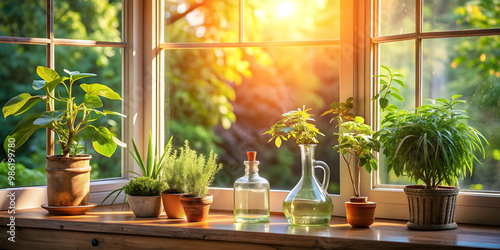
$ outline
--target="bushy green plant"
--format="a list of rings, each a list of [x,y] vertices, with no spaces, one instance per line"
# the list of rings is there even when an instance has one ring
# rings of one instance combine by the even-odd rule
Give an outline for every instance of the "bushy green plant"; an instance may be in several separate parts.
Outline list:
[[[184,170],[186,174],[186,184],[185,189],[188,196],[193,197],[205,197],[208,193],[208,187],[212,184],[215,174],[222,168],[222,164],[217,164],[216,160],[218,156],[212,150],[209,155],[208,159],[202,154],[198,155],[196,151],[191,149],[187,140],[186,139],[184,146],[180,149],[179,154],[179,158],[183,159],[184,166]]]
[[[4,141],[4,148],[7,152],[9,138],[15,138],[15,145],[14,150],[23,145],[37,129],[48,128],[55,132],[57,139],[57,143],[61,148],[64,157],[69,157],[70,154],[75,155],[81,152],[86,152],[86,148],[79,144],[77,137],[79,133],[89,128],[95,129],[92,139],[92,144],[96,152],[109,157],[115,152],[117,145],[124,146],[106,127],[96,127],[91,124],[103,116],[112,115],[124,116],[125,115],[112,111],[105,110],[101,111],[97,109],[103,106],[100,96],[114,100],[121,100],[121,96],[105,85],[96,83],[92,84],[80,84],[80,86],[85,92],[82,102],[78,105],[73,94],[73,86],[77,80],[97,75],[92,73],[82,73],[75,71],[64,70],[69,77],[64,76],[62,77],[54,70],[41,66],[37,66],[37,74],[44,80],[34,80],[32,86],[36,90],[43,90],[45,95],[32,95],[28,93],[23,93],[12,98],[5,104],[2,110],[5,118],[11,115],[17,116],[29,110],[38,103],[41,102],[48,106],[50,110],[40,113],[33,114],[20,121],[14,129]],[[62,85],[65,95],[58,91],[57,87]],[[61,110],[56,110],[55,102],[60,103]]]
[[[179,151],[177,150],[173,150],[171,144],[168,144],[166,150],[166,154],[165,161],[163,161],[161,170],[160,179],[165,185],[165,192],[170,193],[186,193],[186,174],[185,168],[190,164],[193,159],[191,154],[188,153],[192,151],[183,148]]]
[[[354,177],[351,171],[351,162],[356,161],[358,168],[364,167],[370,174],[372,169],[377,170],[377,159],[372,151],[379,151],[380,143],[371,136],[375,133],[370,126],[364,123],[364,117],[356,116],[350,112],[353,107],[353,98],[351,97],[345,102],[332,102],[330,110],[324,112],[322,116],[329,114],[336,115],[329,121],[332,122],[336,121],[339,128],[339,132],[333,134],[338,136],[338,145],[332,147],[340,152],[343,159],[347,164],[350,178],[353,188],[355,197],[360,197],[360,175],[361,171],[358,171],[357,184],[354,180]]]
[[[318,143],[316,138],[317,134],[324,135],[316,128],[314,124],[308,123],[308,121],[315,121],[311,118],[311,114],[307,113],[310,109],[305,109],[305,105],[303,108],[282,114],[284,118],[278,121],[267,131],[263,134],[269,134],[273,137],[268,141],[271,142],[274,138],[275,144],[278,148],[281,146],[282,140],[287,140],[291,137],[295,140],[297,144],[314,144]]]
[[[126,194],[134,196],[159,196],[164,188],[162,183],[161,182],[150,177],[144,176],[140,177],[132,180],[124,186],[124,190]]]
[[[468,171],[472,173],[474,159],[479,161],[474,154],[477,149],[484,158],[485,154],[483,143],[488,143],[481,133],[466,123],[468,117],[464,110],[456,110],[454,105],[466,102],[458,99],[461,95],[455,95],[450,100],[440,99],[430,100],[432,104],[422,105],[411,112],[403,110],[399,110],[393,106],[386,108],[387,114],[382,122],[382,129],[375,134],[383,146],[383,152],[386,156],[387,171],[393,171],[397,176],[406,175],[416,182],[420,180],[424,182],[427,189],[435,189],[442,183],[449,185],[456,185],[458,178],[464,178]]]

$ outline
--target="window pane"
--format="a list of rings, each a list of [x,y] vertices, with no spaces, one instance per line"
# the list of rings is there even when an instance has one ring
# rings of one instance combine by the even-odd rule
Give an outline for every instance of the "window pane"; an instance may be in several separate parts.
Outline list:
[[[481,0],[483,1],[471,0],[466,1],[462,0],[453,0],[449,1],[435,0],[425,0],[424,3],[423,15],[424,20],[423,29],[425,31],[465,30],[472,29],[481,29],[496,28],[500,27],[500,1],[496,0]]]
[[[415,16],[416,6],[415,0],[380,0],[380,35],[382,36],[402,34],[409,33],[414,33],[416,30],[415,22],[416,22]]]
[[[326,161],[332,170],[329,193],[339,193],[339,155],[331,148],[338,140],[332,135],[334,128],[329,123],[329,118],[318,116],[328,109],[331,101],[338,101],[338,66],[339,46],[327,46],[322,47],[250,48],[234,49],[174,50],[166,51],[166,81],[170,90],[167,94],[167,139],[173,134],[175,146],[180,146],[185,139],[189,139],[191,146],[201,152],[207,153],[213,148],[219,155],[219,160],[224,164],[224,168],[216,177],[214,186],[225,187],[232,187],[235,180],[243,175],[247,150],[258,150],[257,159],[261,162],[260,169],[261,175],[269,180],[272,189],[291,189],[298,181],[301,173],[299,148],[292,142],[285,142],[278,150],[273,143],[268,143],[269,137],[262,135],[284,112],[305,106],[313,109],[317,127],[328,136],[318,138],[320,142],[316,150],[316,159]]]
[[[28,93],[32,95],[43,94],[43,92],[35,91],[32,87],[32,81],[38,78],[36,72],[37,66],[46,66],[45,46],[35,45],[0,44],[0,80],[0,104],[2,107],[13,97],[23,93]],[[30,139],[13,154],[16,156],[11,158],[16,161],[14,186],[46,185],[45,167],[46,147],[46,129],[40,129],[32,135]],[[19,116],[10,116],[5,119],[0,119],[0,141],[2,145],[7,136],[15,127],[18,122],[29,115],[45,111],[45,105],[41,102],[31,108],[31,110]],[[8,166],[7,161],[0,163],[0,188],[12,187],[8,181]],[[6,159],[7,156],[2,146],[0,153],[0,159]]]
[[[465,108],[470,117],[469,124],[479,130],[488,140],[489,144],[486,148],[486,159],[481,160],[482,164],[475,163],[472,175],[460,182],[461,189],[490,190],[500,191],[500,141],[500,53],[498,49],[500,45],[500,36],[488,36],[486,37],[462,38],[455,38],[424,40],[423,47],[424,56],[423,73],[423,98],[449,98],[453,95],[458,94],[463,95],[462,99],[468,102],[464,105],[460,105],[460,109]],[[481,159],[480,155],[476,156]]]
[[[122,0],[77,0],[70,1],[54,0],[54,36],[57,38],[64,38],[103,41],[121,42],[122,24]]]
[[[105,47],[83,47],[55,46],[55,57],[56,71],[65,76],[63,69],[88,73],[96,73],[96,77],[85,78],[76,82],[89,84],[96,83],[104,84],[109,87],[119,94],[122,95],[122,57],[123,49],[119,48]],[[121,158],[121,151],[119,146],[110,159],[95,152],[92,146],[91,138],[94,131],[90,128],[85,130],[79,134],[80,143],[87,148],[88,154],[92,155],[91,166],[92,166],[91,179],[98,179],[116,177],[122,177]],[[97,127],[101,126],[105,126],[116,136],[121,139],[121,134],[122,122],[119,116],[109,115],[101,118],[92,124]],[[110,100],[105,98],[101,98],[104,106],[98,110],[108,110],[122,113],[122,102],[118,100]],[[73,87],[73,96],[76,96],[76,102],[80,104],[83,100],[84,91],[78,86]],[[59,153],[58,149],[55,153]]]
[[[238,1],[209,1],[187,0],[165,0],[164,4],[165,24],[165,42],[205,42],[209,43],[234,42],[238,42],[238,28],[239,12]]]
[[[403,102],[399,101],[391,96],[388,97],[390,103],[396,105],[400,109],[405,109],[410,110],[415,108],[415,44],[413,40],[412,41],[394,42],[380,44],[379,53],[380,65],[387,66],[404,75],[402,79],[406,86],[406,88],[402,90],[400,86],[396,86],[400,91],[400,95],[406,100]],[[396,177],[394,172],[387,173],[387,169],[385,165],[385,156],[380,152],[379,157],[380,170],[378,171],[380,180],[380,184],[411,184],[412,182],[405,177]],[[380,73],[386,73],[383,68]],[[379,119],[382,120],[383,116]]]
[[[31,37],[42,38],[46,37],[46,1],[44,0],[27,1],[11,0],[2,0],[0,3],[0,36],[27,37]]]
[[[315,0],[311,1],[295,0],[278,0],[274,1],[262,0],[246,0],[245,5],[245,41],[309,40],[328,39],[340,39],[340,0]]]

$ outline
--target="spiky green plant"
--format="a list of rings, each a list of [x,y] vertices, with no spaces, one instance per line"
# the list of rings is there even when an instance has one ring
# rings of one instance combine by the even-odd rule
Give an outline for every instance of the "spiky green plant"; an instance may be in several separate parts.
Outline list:
[[[400,110],[393,106],[386,108],[387,114],[382,122],[382,129],[376,135],[383,146],[383,152],[386,156],[387,171],[393,171],[397,176],[406,175],[416,182],[420,180],[424,182],[427,189],[435,189],[442,183],[453,186],[457,183],[458,178],[463,178],[468,172],[472,173],[474,160],[479,161],[475,155],[477,149],[484,159],[485,153],[483,142],[488,144],[486,138],[478,131],[465,123],[469,119],[464,110],[458,110],[453,107],[457,104],[466,102],[462,100],[457,100],[461,95],[455,95],[450,100],[444,99],[430,100],[431,104],[423,105],[417,108],[412,112]]]
[[[186,174],[186,190],[187,196],[194,197],[205,197],[208,193],[208,187],[212,184],[215,174],[222,168],[222,164],[217,164],[216,160],[218,156],[211,149],[208,159],[202,154],[197,155],[197,152],[189,147],[189,142],[186,140],[183,148],[181,148],[179,154],[179,158],[183,159],[184,166],[184,170]]]

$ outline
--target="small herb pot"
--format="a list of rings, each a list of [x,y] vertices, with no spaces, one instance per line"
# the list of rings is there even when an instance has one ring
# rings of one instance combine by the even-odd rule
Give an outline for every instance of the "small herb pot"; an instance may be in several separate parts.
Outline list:
[[[351,201],[345,202],[346,212],[346,217],[348,222],[352,227],[359,228],[366,228],[373,224],[375,218],[376,202],[369,202],[371,201],[363,202],[356,202]]]
[[[135,196],[127,195],[127,201],[136,217],[159,217],[161,213],[162,209],[162,203],[161,196]]]
[[[173,219],[179,219],[186,218],[186,216],[182,205],[180,200],[180,196],[184,194],[180,193],[167,193],[163,192],[162,195],[162,199],[165,212],[168,218]]]
[[[204,197],[191,197],[184,195],[180,196],[180,200],[184,210],[188,222],[199,222],[204,221],[208,218],[209,208],[213,201],[213,194],[209,194]]]

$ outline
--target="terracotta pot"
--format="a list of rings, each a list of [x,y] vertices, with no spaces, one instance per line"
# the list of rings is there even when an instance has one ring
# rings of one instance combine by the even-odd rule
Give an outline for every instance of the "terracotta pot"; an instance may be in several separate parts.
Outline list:
[[[350,202],[345,202],[347,220],[350,225],[357,228],[359,227],[364,228],[368,227],[373,224],[375,218],[376,202],[369,202],[371,201],[363,202],[354,202],[348,201]]]
[[[443,230],[456,229],[457,225],[455,221],[455,213],[457,196],[459,192],[458,187],[447,187],[439,186],[438,189],[425,189],[425,186],[419,185],[412,185],[408,186],[405,186],[404,190],[408,198],[409,210],[409,217],[410,219],[406,226],[410,229],[419,230]]]
[[[180,198],[186,217],[188,222],[198,222],[205,221],[208,216],[210,205],[213,201],[213,194],[209,194],[205,197],[190,197],[183,195]]]
[[[58,155],[46,156],[46,161],[47,165],[46,169],[47,177],[47,192],[48,206],[79,206],[88,205],[88,201],[90,188],[90,172],[91,168],[90,163],[91,155],[84,155],[72,157],[65,157]]]
[[[136,217],[159,217],[161,213],[162,209],[161,200],[161,196],[135,196],[127,195],[127,201]]]
[[[181,193],[162,193],[162,199],[165,212],[168,218],[174,219],[178,219],[185,218],[186,216],[181,203],[180,200]]]

